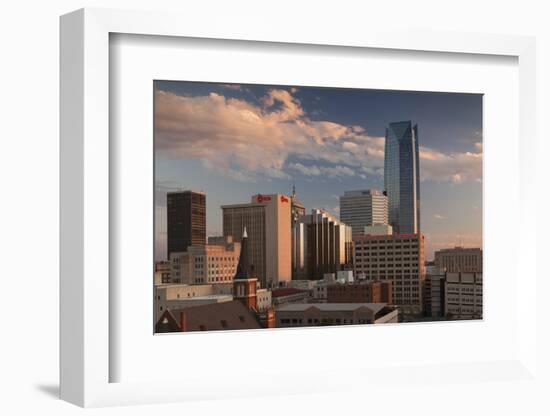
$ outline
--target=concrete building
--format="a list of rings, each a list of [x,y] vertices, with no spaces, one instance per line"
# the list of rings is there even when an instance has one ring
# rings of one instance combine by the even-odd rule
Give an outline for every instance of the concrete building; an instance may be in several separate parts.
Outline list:
[[[232,282],[223,284],[209,285],[210,284],[198,285],[172,284],[156,285],[154,289],[154,301],[155,317],[158,318],[165,310],[175,309],[204,304],[214,303],[233,300],[232,293]]]
[[[264,312],[272,308],[273,304],[272,301],[272,291],[268,289],[264,288],[258,288],[256,293],[257,297],[257,308],[258,312]]]
[[[195,285],[179,284],[156,285],[154,289],[154,296],[156,301],[162,301],[180,299],[186,299],[200,296],[217,295],[232,295],[233,289],[233,282],[221,284],[212,285],[212,284]]]
[[[336,282],[344,284],[345,283],[350,283],[354,282],[354,275],[352,270],[341,270],[336,272]]]
[[[422,288],[425,276],[424,255],[424,236],[419,234],[403,235],[394,235],[385,236],[363,236],[354,240],[354,271],[356,276],[369,280],[388,280],[392,282],[393,302],[401,309],[404,314],[417,314],[422,312]]]
[[[290,197],[280,194],[263,195],[259,194],[251,197],[251,202],[240,204],[222,206],[223,214],[223,236],[232,236],[237,241],[241,241],[245,226],[248,233],[248,256],[255,275],[263,288],[280,285],[279,283],[291,280],[291,206]]]
[[[232,237],[225,237],[224,245],[219,241],[215,244],[189,246],[185,252],[172,253],[170,257],[171,269],[171,277],[173,283],[193,284],[210,284],[231,282],[235,274],[238,261],[241,249],[239,243],[233,241]]]
[[[366,190],[345,191],[343,196],[340,196],[340,220],[352,228],[352,233],[354,238],[363,234],[364,227],[379,224],[388,224],[388,202],[387,197],[381,191],[374,189]]]
[[[392,235],[393,233],[393,229],[391,225],[385,224],[374,224],[376,225],[368,226],[364,227],[363,235],[367,235]]]
[[[154,285],[171,283],[171,263],[168,261],[156,261],[155,266]]]
[[[332,284],[327,286],[327,303],[378,303],[393,304],[392,284],[391,281],[360,281],[362,282],[343,284]]]
[[[459,273],[447,272],[445,276],[445,316],[450,319],[483,319],[483,288],[482,273],[469,273],[461,272]]]
[[[312,304],[302,303],[300,304],[288,304],[282,305],[276,308],[276,326],[280,328],[291,327],[323,326],[334,325],[365,324],[398,322],[398,310],[381,303],[328,303]]]
[[[479,248],[472,248],[457,247],[449,249],[443,249],[435,252],[435,266],[443,270],[454,273],[462,272],[475,273],[482,273],[483,269],[483,259],[482,250]]]
[[[324,273],[334,273],[345,268],[352,263],[352,235],[351,228],[324,210],[313,209],[311,213],[300,218],[294,227],[295,243],[293,247],[293,252],[295,268],[292,275],[297,279],[316,280],[323,279]]]
[[[185,252],[190,245],[206,245],[206,195],[202,192],[188,190],[180,192],[169,192],[167,195],[167,258],[170,259],[171,253],[180,252]]]

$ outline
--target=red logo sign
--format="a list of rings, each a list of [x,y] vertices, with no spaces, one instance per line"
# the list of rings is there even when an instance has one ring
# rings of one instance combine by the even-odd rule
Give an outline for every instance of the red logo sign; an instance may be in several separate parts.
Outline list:
[[[269,196],[259,194],[257,197],[257,202],[260,203],[264,202],[265,201],[271,201],[271,197]]]
[[[281,200],[282,204],[284,202],[289,202],[288,198],[284,197],[286,196],[281,195]]]

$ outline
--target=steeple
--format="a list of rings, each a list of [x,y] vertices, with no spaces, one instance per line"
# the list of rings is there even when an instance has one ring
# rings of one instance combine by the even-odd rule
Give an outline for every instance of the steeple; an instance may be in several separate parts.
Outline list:
[[[253,266],[249,264],[247,241],[248,239],[246,227],[244,227],[241,243],[241,251],[233,283],[233,296],[235,300],[239,300],[249,309],[257,310],[257,278],[253,276]]]
[[[248,238],[246,228],[246,226],[243,231],[242,239],[241,244],[241,249],[238,263],[234,280],[245,280],[251,278],[251,268],[249,263],[248,254],[247,242]]]

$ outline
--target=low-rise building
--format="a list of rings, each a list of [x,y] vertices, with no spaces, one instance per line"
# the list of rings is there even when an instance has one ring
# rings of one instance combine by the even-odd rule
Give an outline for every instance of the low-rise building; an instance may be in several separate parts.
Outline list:
[[[360,281],[360,282],[344,284],[333,284],[327,286],[327,303],[378,303],[393,304],[392,287],[391,281]]]
[[[256,314],[244,305],[241,301],[234,300],[227,302],[210,304],[180,309],[168,310],[163,313],[157,321],[155,329],[157,333],[174,332],[207,331],[222,330],[257,329],[262,328],[259,318]]]
[[[289,304],[281,305],[276,308],[276,326],[281,328],[290,327],[324,326],[333,325],[365,324],[398,322],[398,310],[381,303],[326,303],[314,304],[300,303],[298,304]]]
[[[156,261],[155,266],[154,283],[155,285],[171,283],[171,263],[168,261]]]
[[[284,287],[286,288],[278,288],[272,290],[272,298],[274,306],[291,303],[297,303],[306,302],[310,296],[309,290],[304,290],[292,288]]]
[[[483,288],[482,273],[453,273],[447,272],[445,279],[445,316],[449,319],[482,319],[483,315]]]
[[[157,320],[164,311],[172,309],[179,309],[191,306],[229,301],[233,300],[232,291],[232,284],[205,285],[194,285],[174,284],[156,285],[154,291],[154,297],[155,317]]]
[[[236,271],[240,253],[240,243],[234,242],[232,236],[224,237],[223,244],[220,238],[215,238],[211,239],[214,243],[200,246],[196,245],[189,246],[185,252],[179,252],[171,253],[170,257],[172,282],[186,284],[212,284],[232,282]]]
[[[263,312],[271,308],[272,308],[272,294],[271,290],[263,288],[264,289],[258,288],[256,293],[257,297],[257,308],[258,312]]]

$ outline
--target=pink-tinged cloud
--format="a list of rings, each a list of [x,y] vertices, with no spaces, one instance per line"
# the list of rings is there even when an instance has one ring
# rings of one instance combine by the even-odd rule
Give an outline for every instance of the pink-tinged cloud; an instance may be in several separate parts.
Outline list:
[[[430,180],[434,181],[460,183],[467,181],[481,181],[482,175],[482,155],[481,151],[475,152],[451,153],[447,154],[427,148],[420,148],[420,154],[421,180]]]
[[[206,166],[243,181],[254,181],[259,174],[274,178],[289,178],[289,170],[297,171],[307,176],[326,176],[332,178],[350,176],[382,175],[384,159],[384,137],[369,136],[363,127],[336,123],[329,120],[317,121],[311,120],[292,90],[270,89],[257,105],[241,99],[231,98],[215,93],[204,96],[181,96],[165,91],[157,91],[155,98],[155,117],[156,149],[165,157],[175,159],[199,159]],[[421,175],[423,180],[440,180],[458,182],[481,179],[481,147],[477,153],[446,154],[422,147],[421,154]],[[308,163],[287,163],[290,155]]]

